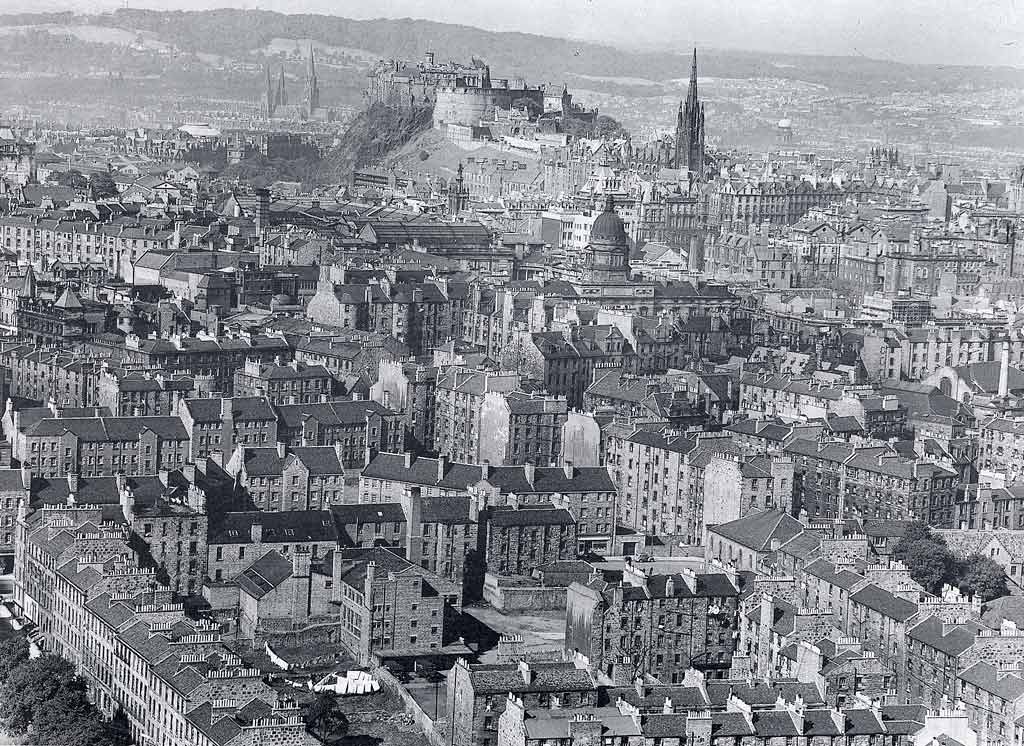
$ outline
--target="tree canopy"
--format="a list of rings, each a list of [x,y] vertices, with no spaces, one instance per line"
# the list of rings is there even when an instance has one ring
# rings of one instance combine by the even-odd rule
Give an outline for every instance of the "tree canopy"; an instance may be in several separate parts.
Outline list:
[[[74,665],[56,655],[44,655],[34,659],[28,659],[26,649],[23,661],[10,669],[0,688],[0,716],[7,731],[15,735],[30,733],[28,742],[34,746],[128,746],[132,741],[123,720],[104,721],[100,713],[89,700],[85,681],[76,675]],[[9,651],[21,658],[22,647],[12,639],[1,644],[0,655]]]
[[[906,531],[894,548],[894,557],[904,562],[910,570],[911,577],[930,593],[939,594],[945,584],[960,588],[962,592],[979,597],[984,602],[1009,594],[1004,568],[990,558],[974,553],[959,561],[953,556],[941,534],[935,534],[925,522],[915,521],[907,526]]]
[[[330,736],[342,735],[347,731],[348,721],[339,707],[337,694],[332,691],[323,691],[318,693],[308,707],[306,714],[306,722],[312,732],[324,741]]]
[[[13,670],[30,659],[30,643],[24,635],[16,635],[0,642],[0,688],[4,685]]]
[[[1002,567],[992,559],[978,554],[973,554],[964,559],[959,570],[960,586],[963,591],[979,597],[984,603],[1009,594],[1006,576]]]
[[[112,176],[107,172],[97,172],[90,177],[88,183],[94,195],[97,199],[104,199],[117,196],[118,192],[116,185]]]
[[[50,179],[54,181],[61,186],[77,190],[85,190],[89,183],[89,179],[76,169],[71,169],[67,171],[51,174]]]

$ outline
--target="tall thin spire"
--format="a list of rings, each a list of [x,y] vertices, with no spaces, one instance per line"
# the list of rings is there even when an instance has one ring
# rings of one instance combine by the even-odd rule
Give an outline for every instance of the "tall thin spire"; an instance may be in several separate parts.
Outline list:
[[[268,117],[272,116],[274,111],[275,103],[274,89],[273,84],[271,70],[269,64],[266,67],[266,76],[265,91],[264,95],[265,99],[266,113]]]
[[[316,73],[314,53],[314,48],[312,43],[309,48],[309,52],[307,76],[306,101],[308,113],[312,114],[312,112],[320,107],[318,82]]]
[[[689,82],[689,92],[688,97],[696,101],[697,95],[697,51],[695,46],[693,54],[691,70]]]
[[[689,82],[689,88],[685,102],[681,105],[677,119],[675,149],[675,169],[686,169],[700,177],[704,174],[704,108],[699,99],[697,84],[697,60],[695,47],[694,51]]]

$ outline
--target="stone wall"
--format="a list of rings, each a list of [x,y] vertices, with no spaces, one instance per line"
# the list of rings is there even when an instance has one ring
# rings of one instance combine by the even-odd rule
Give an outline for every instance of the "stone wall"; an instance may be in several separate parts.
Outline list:
[[[552,610],[565,611],[567,596],[567,587],[521,586],[502,586],[500,578],[489,573],[485,576],[484,589],[484,599],[495,608],[503,611]]]
[[[371,672],[374,678],[378,680],[384,688],[395,694],[402,702],[406,711],[421,729],[430,746],[448,746],[445,732],[438,728],[436,723],[427,715],[412,696],[388,670],[382,667],[377,667]]]

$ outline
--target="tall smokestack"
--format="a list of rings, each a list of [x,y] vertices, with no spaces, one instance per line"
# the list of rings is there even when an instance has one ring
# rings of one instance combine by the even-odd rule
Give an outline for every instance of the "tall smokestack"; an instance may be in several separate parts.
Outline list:
[[[1009,339],[1002,341],[1001,358],[998,391],[999,398],[1006,398],[1008,395],[1008,380],[1009,358],[1010,354],[1009,349]]]
[[[268,189],[262,188],[256,190],[256,200],[254,212],[255,222],[256,238],[258,243],[262,243],[265,232],[269,226],[269,215],[270,193]]]

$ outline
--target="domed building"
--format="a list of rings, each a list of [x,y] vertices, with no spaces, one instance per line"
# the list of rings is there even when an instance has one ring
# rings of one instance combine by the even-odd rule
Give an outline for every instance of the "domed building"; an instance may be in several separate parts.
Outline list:
[[[627,282],[629,278],[629,241],[623,221],[615,211],[613,196],[607,194],[603,210],[598,216],[592,226],[581,281],[589,283],[614,283]]]

